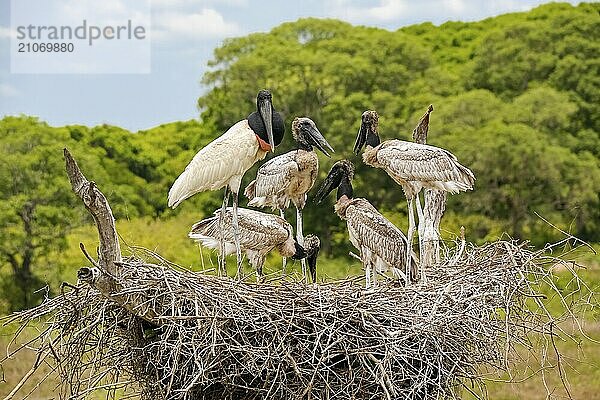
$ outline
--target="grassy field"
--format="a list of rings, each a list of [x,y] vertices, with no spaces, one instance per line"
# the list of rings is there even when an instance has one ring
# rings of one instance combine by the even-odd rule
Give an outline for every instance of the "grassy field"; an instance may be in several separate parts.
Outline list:
[[[149,248],[181,266],[195,270],[212,269],[216,261],[215,253],[203,251],[186,237],[188,228],[195,220],[193,215],[182,214],[167,221],[140,219],[117,223],[122,240],[124,253],[139,251],[133,245]],[[575,399],[600,399],[600,344],[581,338],[581,343],[565,342],[557,344],[564,357],[561,362],[565,368],[570,394]],[[94,226],[79,228],[69,236],[69,248],[59,256],[66,262],[59,271],[45,271],[48,282],[55,290],[62,281],[75,282],[76,270],[88,262],[79,249],[79,242],[83,242],[92,255],[98,243]],[[519,383],[494,382],[493,379],[507,379],[501,376],[491,377],[487,385],[489,398],[495,400],[546,399],[546,389],[540,374]],[[4,382],[0,384],[0,397],[6,396],[35,361],[35,355],[31,352],[21,354],[3,365]],[[319,260],[319,278],[328,280],[361,274],[361,265],[355,260],[321,258]],[[591,253],[579,252],[577,260],[588,267],[581,271],[581,275],[592,288],[600,289],[600,257]],[[49,399],[58,398],[55,390],[58,383],[56,375],[39,387],[32,399]],[[546,372],[546,386],[559,399],[567,396],[556,370]],[[583,320],[588,334],[596,340],[600,340],[600,322],[596,311]],[[19,399],[35,387],[36,379],[49,372],[48,366],[43,366],[15,398]],[[16,326],[0,327],[0,348],[6,349]],[[527,374],[537,367],[535,360],[522,360],[515,363],[515,370]],[[278,256],[272,255],[267,261],[266,272],[278,273],[281,264]],[[289,264],[288,270],[299,273],[299,263]],[[90,399],[106,398],[106,393],[96,393]],[[24,336],[23,341],[34,334],[33,330]],[[474,397],[465,393],[464,398],[468,399]],[[230,262],[230,267],[235,269],[234,262]],[[350,243],[347,249],[352,250]]]

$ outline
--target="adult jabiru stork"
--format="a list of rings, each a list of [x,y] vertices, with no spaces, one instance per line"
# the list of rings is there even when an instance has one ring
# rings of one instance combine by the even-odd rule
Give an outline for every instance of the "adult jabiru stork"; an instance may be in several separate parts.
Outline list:
[[[475,179],[474,175],[470,170],[459,163],[454,155],[445,149],[427,145],[394,139],[381,142],[378,131],[378,115],[375,111],[369,110],[362,114],[361,125],[355,142],[354,151],[357,155],[364,146],[365,148],[361,158],[367,165],[382,169],[402,187],[408,202],[409,220],[408,241],[411,251],[406,252],[406,265],[407,277],[410,270],[413,237],[415,228],[414,209],[414,202],[423,187],[441,190],[454,194],[461,191],[472,190]],[[423,267],[421,269],[421,280],[425,279]]]
[[[253,166],[256,162],[265,158],[266,154],[280,144],[284,135],[284,125],[282,117],[273,107],[271,93],[267,90],[259,90],[257,97],[257,110],[250,114],[247,118],[236,123],[222,135],[207,145],[197,153],[181,175],[176,180],[168,193],[168,205],[173,208],[177,207],[182,201],[199,192],[210,190],[217,190],[225,187],[221,216],[223,216],[229,201],[229,192],[233,193],[233,215],[232,222],[235,233],[235,241],[237,261],[237,275],[241,273],[242,256],[239,240],[239,226],[237,214],[238,202],[238,195],[242,178],[246,171]],[[222,256],[220,264],[221,272],[226,274],[224,256]],[[219,253],[225,255],[225,250]],[[223,225],[223,217],[220,224]]]
[[[425,188],[423,197],[424,201],[423,209],[419,216],[418,229],[420,249],[420,261],[423,266],[430,266],[435,262],[439,262],[440,222],[445,210],[445,206],[448,192],[435,189]],[[430,115],[433,110],[433,105],[429,105],[424,115],[422,116],[414,130],[412,135],[414,142],[422,144],[427,144],[427,138],[429,129]],[[417,210],[419,210],[420,203],[417,200]]]
[[[300,245],[304,244],[302,212],[306,202],[306,194],[313,186],[318,174],[319,163],[317,155],[312,147],[316,147],[328,157],[330,156],[326,149],[334,151],[312,120],[306,117],[296,117],[292,123],[292,133],[297,145],[297,149],[275,157],[265,163],[258,169],[256,179],[247,186],[244,193],[249,199],[248,206],[278,208],[283,219],[285,210],[292,202],[296,209],[296,234],[297,240]],[[308,279],[305,259],[301,261],[304,280]],[[283,259],[283,267],[285,273],[285,258]]]

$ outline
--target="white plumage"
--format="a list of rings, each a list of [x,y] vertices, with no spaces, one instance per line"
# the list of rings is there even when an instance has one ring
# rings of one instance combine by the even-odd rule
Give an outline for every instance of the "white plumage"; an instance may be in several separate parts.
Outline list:
[[[171,187],[168,197],[168,205],[173,208],[178,206],[182,201],[201,191],[222,189],[227,184],[233,193],[238,193],[243,175],[250,168],[258,161],[264,159],[267,152],[261,149],[256,134],[250,127],[247,120],[242,120],[235,124],[226,132],[199,151]]]
[[[242,265],[242,255],[237,232],[238,228],[237,210],[239,189],[243,175],[256,161],[263,159],[268,151],[273,151],[276,146],[281,143],[284,133],[283,121],[280,115],[273,109],[271,93],[267,90],[260,90],[257,96],[257,111],[250,114],[248,118],[237,123],[219,137],[198,152],[180,176],[176,180],[168,193],[168,205],[174,208],[187,198],[201,191],[225,188],[222,210],[223,215],[229,200],[229,189],[233,195],[233,217],[232,222],[236,239],[237,270],[239,276]],[[223,257],[219,265],[219,274],[226,274],[225,260]]]

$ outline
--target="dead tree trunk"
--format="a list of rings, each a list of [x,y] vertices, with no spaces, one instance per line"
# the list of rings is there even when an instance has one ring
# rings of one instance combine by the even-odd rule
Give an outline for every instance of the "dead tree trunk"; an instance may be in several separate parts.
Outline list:
[[[432,265],[440,260],[439,251],[439,239],[440,241],[439,228],[440,222],[444,212],[447,196],[447,192],[434,189],[424,189],[424,205],[422,218],[418,221],[418,230],[420,254],[421,263],[426,266]],[[422,144],[426,144],[429,126],[429,119],[430,113],[434,110],[431,104],[413,131],[413,138],[416,143]]]
[[[423,247],[422,261],[428,266],[440,261],[439,246],[440,237],[439,230],[441,219],[445,210],[445,205],[447,197],[447,192],[433,189],[426,189],[424,193],[424,216],[422,236],[421,242]]]
[[[122,287],[119,281],[123,273],[122,257],[114,218],[110,207],[106,198],[93,181],[88,181],[81,171],[75,160],[65,147],[64,152],[67,174],[73,190],[82,201],[92,216],[98,229],[99,239],[98,261],[88,257],[95,266],[81,268],[78,272],[78,279],[97,289],[102,295],[116,303],[134,315],[158,326],[154,311],[141,300],[120,294]]]

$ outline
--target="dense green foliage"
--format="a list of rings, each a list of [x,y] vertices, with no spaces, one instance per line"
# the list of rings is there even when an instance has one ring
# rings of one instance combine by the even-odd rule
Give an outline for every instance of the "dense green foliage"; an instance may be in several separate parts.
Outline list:
[[[373,108],[379,112],[381,138],[410,139],[410,133],[430,102],[434,106],[428,143],[449,149],[477,175],[475,191],[450,197],[442,227],[448,235],[465,224],[470,240],[480,242],[497,238],[503,232],[541,244],[561,236],[538,217],[536,212],[561,228],[590,241],[600,241],[600,32],[599,3],[578,5],[558,4],[544,5],[526,13],[510,14],[472,23],[452,22],[437,26],[427,23],[391,31],[352,25],[334,20],[305,19],[280,25],[268,33],[258,33],[230,40],[215,51],[210,71],[202,79],[210,90],[198,100],[203,120],[172,123],[136,133],[105,125],[90,128],[83,126],[52,127],[31,117],[6,117],[0,121],[0,227],[0,277],[12,309],[32,302],[26,290],[60,265],[60,260],[47,258],[48,251],[62,248],[67,230],[88,220],[71,194],[63,172],[61,147],[70,147],[86,174],[99,183],[109,198],[117,218],[169,218],[180,211],[166,209],[166,192],[196,151],[253,110],[257,90],[265,86],[273,91],[275,107],[285,115],[287,131],[294,116],[310,116],[337,151],[331,160],[321,156],[321,179],[336,158],[349,158],[356,164],[355,195],[367,198],[401,228],[406,229],[406,204],[401,189],[382,171],[367,167],[351,152],[362,111]],[[344,224],[332,213],[332,198],[321,205],[310,203],[305,211],[305,233],[315,232],[326,238],[323,251],[344,256],[351,249]],[[219,206],[221,193],[203,193],[183,203],[180,209],[198,211],[198,219]],[[277,154],[294,148],[289,133]],[[254,177],[256,166],[245,176],[244,185]]]
[[[379,111],[381,138],[410,139],[410,133],[429,103],[435,104],[428,143],[447,148],[476,173],[477,179],[475,192],[450,197],[446,228],[455,231],[463,223],[474,240],[493,239],[502,231],[540,244],[559,235],[536,216],[536,212],[562,228],[590,240],[600,240],[600,169],[599,165],[600,147],[600,70],[600,4],[567,4],[545,5],[526,13],[510,14],[473,23],[450,22],[437,27],[429,23],[403,28],[395,32],[365,27],[355,27],[341,21],[309,19],[283,24],[268,33],[259,33],[231,40],[214,52],[213,71],[205,75],[204,82],[213,89],[199,100],[203,118],[223,130],[245,113],[256,91],[251,82],[273,89],[276,106],[284,113],[288,124],[294,116],[305,115],[314,118],[336,150],[335,158],[348,157],[358,165],[355,194],[369,198],[380,209],[393,213],[404,213],[403,193],[382,171],[364,166],[351,152],[361,113],[370,108]],[[323,233],[331,229],[336,239],[344,228],[330,212],[330,204],[306,212],[309,228]],[[322,175],[332,163],[323,162]]]
[[[64,260],[49,257],[49,252],[66,247],[65,236],[71,228],[90,222],[90,217],[73,194],[64,171],[62,148],[67,147],[74,153],[84,172],[97,182],[108,197],[116,219],[161,215],[166,207],[166,193],[173,179],[198,148],[203,146],[210,140],[211,132],[195,121],[174,123],[134,134],[119,128],[104,125],[93,128],[74,126],[54,128],[31,117],[6,117],[0,121],[0,227],[0,289],[6,308],[20,309],[37,301],[44,293],[32,294],[32,287],[37,289],[64,265]],[[202,195],[190,203],[203,200]]]

